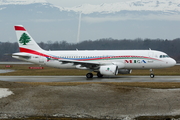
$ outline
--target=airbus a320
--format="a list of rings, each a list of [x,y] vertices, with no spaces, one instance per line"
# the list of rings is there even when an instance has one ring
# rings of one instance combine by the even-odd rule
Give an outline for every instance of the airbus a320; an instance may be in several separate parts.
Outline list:
[[[19,26],[14,26],[15,28],[16,33],[20,52],[17,53],[13,53],[12,57],[18,59],[29,62],[41,65],[58,68],[73,69],[75,68],[80,69],[89,70],[89,71],[86,75],[87,78],[93,78],[93,73],[91,72],[96,72],[98,77],[100,78],[104,76],[115,76],[119,74],[130,74],[132,71],[132,69],[151,69],[150,76],[153,79],[155,75],[153,74],[152,69],[163,68],[171,67],[175,65],[176,61],[165,53],[160,51],[152,50],[91,50],[87,51],[85,50],[63,51],[48,51],[44,50],[41,48],[39,46],[30,35],[22,25],[17,25]]]

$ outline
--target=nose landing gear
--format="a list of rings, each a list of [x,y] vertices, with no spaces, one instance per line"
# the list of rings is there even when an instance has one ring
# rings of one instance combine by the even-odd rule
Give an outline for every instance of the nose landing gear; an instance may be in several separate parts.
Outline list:
[[[150,69],[150,73],[151,71],[150,76],[152,78],[156,77],[155,76],[153,73],[153,69]]]

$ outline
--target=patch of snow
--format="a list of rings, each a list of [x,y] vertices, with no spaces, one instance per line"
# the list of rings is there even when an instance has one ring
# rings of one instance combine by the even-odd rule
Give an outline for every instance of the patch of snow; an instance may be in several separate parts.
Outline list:
[[[0,98],[6,97],[13,94],[13,92],[12,91],[8,91],[10,90],[6,88],[0,88]]]
[[[17,5],[24,5],[36,3],[43,3],[41,4],[49,3],[45,0],[0,0],[0,5],[12,5],[10,4]]]
[[[4,69],[6,70],[0,69],[0,73],[3,73],[14,72],[14,70]]]
[[[100,13],[112,13],[119,12],[124,10],[131,11],[160,11],[164,12],[169,11],[179,11],[180,13],[180,1],[178,0],[163,0],[160,2],[157,0],[134,0],[132,1],[121,2],[106,4],[108,3],[106,3],[99,5],[83,4],[84,5],[68,8],[69,7],[63,8],[59,7],[60,10],[70,11],[81,12],[84,14],[89,14],[97,12]]]

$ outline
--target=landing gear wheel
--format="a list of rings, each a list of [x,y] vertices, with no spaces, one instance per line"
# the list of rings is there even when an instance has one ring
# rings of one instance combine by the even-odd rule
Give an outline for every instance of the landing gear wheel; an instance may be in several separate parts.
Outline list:
[[[150,73],[150,78],[154,78],[155,76],[153,73],[153,69],[150,69],[151,75]]]
[[[99,72],[97,72],[97,76],[98,78],[102,78],[104,76]]]
[[[87,73],[86,76],[88,78],[93,78],[93,74],[91,73]]]
[[[154,74],[150,74],[150,77],[153,78],[156,76]]]

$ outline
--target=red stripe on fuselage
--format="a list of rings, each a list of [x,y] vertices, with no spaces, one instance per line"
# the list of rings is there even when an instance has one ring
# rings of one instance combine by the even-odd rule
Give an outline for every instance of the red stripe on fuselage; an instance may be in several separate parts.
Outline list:
[[[78,61],[82,61],[97,60],[101,60],[106,59],[117,58],[115,59],[126,57],[127,58],[131,57],[148,59],[160,61],[163,61],[158,59],[148,57],[138,56],[112,56],[110,57],[102,57],[98,58],[84,59],[75,59]],[[39,52],[25,48],[20,47],[19,50],[20,48],[20,52],[23,52],[32,54],[41,56],[50,58],[55,59],[63,59],[61,58],[53,57]]]
[[[48,55],[42,53],[32,50],[20,47],[19,50],[20,48],[20,52],[23,52],[32,54],[41,56],[45,57],[49,57],[54,59],[58,59],[59,58],[52,57]]]
[[[24,48],[21,47],[19,48],[21,53],[22,52],[33,54],[42,56],[46,57],[50,57],[49,56],[36,51]]]
[[[18,31],[26,31],[26,29],[24,27],[20,26],[14,26],[15,30]]]

